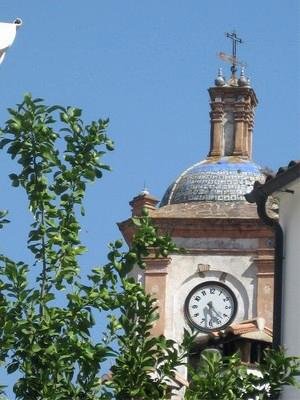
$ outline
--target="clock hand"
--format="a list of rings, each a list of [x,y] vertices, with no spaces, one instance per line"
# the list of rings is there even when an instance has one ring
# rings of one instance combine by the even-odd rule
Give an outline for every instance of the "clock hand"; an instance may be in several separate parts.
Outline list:
[[[212,301],[209,301],[207,304],[207,305],[210,311],[213,307]]]
[[[213,323],[214,317],[212,311],[213,311],[212,308],[213,306],[211,301],[207,303],[207,305],[204,310],[205,310],[206,314],[210,316],[210,320],[208,324],[207,323],[206,321],[206,326],[208,326],[209,324],[210,329],[213,325]]]
[[[211,309],[220,319],[221,315],[221,314],[215,310],[217,309],[214,308],[214,306],[212,306]]]
[[[210,314],[211,316],[213,311],[220,319],[221,315],[221,314],[217,312],[213,305],[212,301],[209,301],[207,304],[208,308],[209,307]]]
[[[210,321],[212,321],[212,315],[210,306],[207,304],[208,305],[203,308],[203,313],[205,320],[205,326],[208,328],[209,327],[208,316],[210,316]]]

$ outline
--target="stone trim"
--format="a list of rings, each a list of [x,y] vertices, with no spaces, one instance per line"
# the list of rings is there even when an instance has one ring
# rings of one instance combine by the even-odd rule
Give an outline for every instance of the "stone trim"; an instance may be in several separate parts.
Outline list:
[[[220,255],[250,255],[255,256],[256,254],[256,250],[254,249],[194,249],[188,248],[190,249],[185,249],[186,253],[184,254],[190,254],[188,255],[195,254],[202,254],[215,255],[213,254]]]

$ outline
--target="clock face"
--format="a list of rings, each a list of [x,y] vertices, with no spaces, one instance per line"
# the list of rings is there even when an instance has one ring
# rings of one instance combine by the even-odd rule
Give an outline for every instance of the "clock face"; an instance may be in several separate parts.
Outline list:
[[[235,296],[231,289],[230,289],[225,285],[219,282],[209,281],[210,282],[205,282],[195,287],[189,294],[185,303],[185,313],[189,323],[199,330],[206,332],[217,331],[223,329],[231,323],[236,315],[237,307],[237,301]]]

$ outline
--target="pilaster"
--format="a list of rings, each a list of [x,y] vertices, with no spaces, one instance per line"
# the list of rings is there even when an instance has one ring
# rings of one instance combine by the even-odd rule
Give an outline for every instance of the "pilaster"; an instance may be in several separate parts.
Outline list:
[[[261,252],[254,260],[257,266],[257,317],[261,317],[265,319],[267,328],[273,329],[273,307],[274,285],[274,255],[266,252]]]
[[[210,132],[211,140],[211,146],[209,156],[222,156],[223,151],[222,146],[223,148],[223,117],[224,113],[223,106],[224,106],[223,102],[212,102],[211,105],[210,119],[211,121],[211,134]]]
[[[167,283],[168,265],[172,259],[169,258],[145,258],[146,267],[144,272],[145,292],[151,294],[156,299],[158,310],[159,315],[159,319],[155,321],[151,333],[154,336],[158,336],[165,333],[166,313],[166,295]]]
[[[245,111],[245,106],[244,102],[237,102],[235,105],[234,111],[235,131],[235,141],[233,155],[238,156],[244,156],[246,153],[244,135],[245,137],[246,126],[246,122],[247,114]]]

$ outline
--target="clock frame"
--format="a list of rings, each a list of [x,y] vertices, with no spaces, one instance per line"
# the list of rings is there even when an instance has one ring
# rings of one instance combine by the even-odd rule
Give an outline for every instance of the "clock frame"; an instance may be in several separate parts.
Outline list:
[[[199,284],[193,288],[186,298],[184,308],[186,318],[190,325],[200,331],[208,333],[210,332],[222,330],[232,323],[237,313],[237,300],[235,295],[231,289],[226,285],[218,281],[207,281]]]

